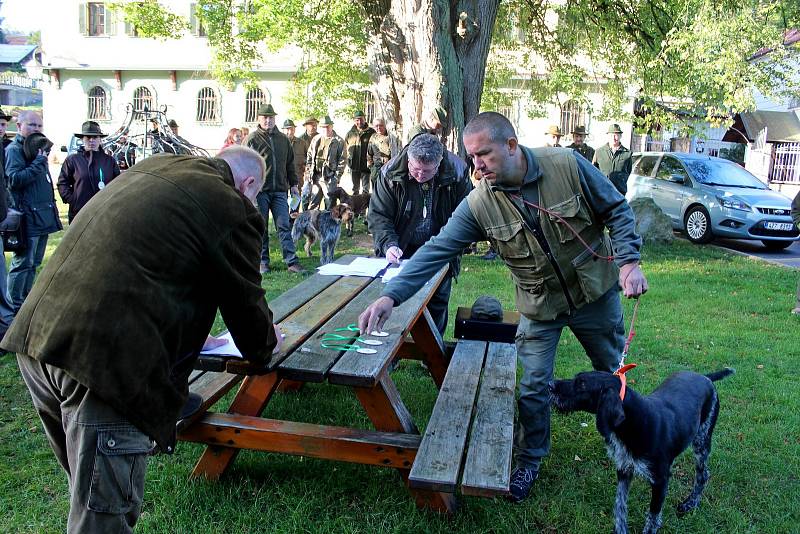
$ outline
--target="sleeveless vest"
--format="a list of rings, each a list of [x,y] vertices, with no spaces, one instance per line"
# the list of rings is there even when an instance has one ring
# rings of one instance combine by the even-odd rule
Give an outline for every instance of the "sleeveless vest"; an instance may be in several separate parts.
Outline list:
[[[516,304],[519,311],[530,319],[542,321],[554,319],[557,315],[570,311],[568,295],[576,309],[599,298],[618,282],[619,271],[614,263],[594,258],[572,231],[576,232],[600,256],[612,255],[610,239],[586,201],[580,182],[577,163],[570,150],[559,148],[538,148],[531,151],[544,174],[538,179],[539,205],[563,218],[573,230],[552,214],[539,211],[539,221],[542,232],[565,283],[561,283],[554,267],[519,211],[506,193],[492,190],[487,180],[481,180],[478,186],[467,198],[472,213],[494,247],[509,268],[516,287]]]

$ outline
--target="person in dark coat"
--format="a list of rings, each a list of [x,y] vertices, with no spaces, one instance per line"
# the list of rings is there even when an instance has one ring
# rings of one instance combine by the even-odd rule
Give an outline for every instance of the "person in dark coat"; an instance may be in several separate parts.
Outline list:
[[[384,165],[371,198],[367,217],[369,230],[373,235],[376,255],[384,255],[391,263],[399,263],[400,259],[409,258],[432,237],[437,235],[460,203],[472,189],[468,168],[464,162],[451,153],[445,150],[439,139],[429,134],[419,134],[405,147],[398,156]],[[460,263],[460,256],[451,261],[448,274],[427,306],[438,329],[443,334],[447,326],[449,298],[453,276],[457,276]]]
[[[620,193],[624,196],[627,191],[627,182],[632,170],[632,162],[630,150],[621,144],[621,137],[623,132],[618,124],[612,124],[608,130],[609,142],[596,150],[592,163],[606,176]]]
[[[41,134],[43,123],[41,116],[34,111],[22,111],[18,117],[18,133],[13,142],[6,148],[5,159],[5,171],[13,205],[17,209],[25,214],[27,238],[27,246],[25,250],[14,252],[8,276],[8,290],[14,311],[19,309],[32,287],[37,269],[43,260],[46,249],[49,234],[61,230],[62,226],[56,205],[52,179],[49,171],[47,155],[44,150],[40,149],[27,156],[24,145],[27,138],[36,134]]]
[[[11,141],[6,138],[6,132],[9,121],[12,120],[12,116],[5,114],[0,107],[0,139],[4,145],[0,149],[0,221],[5,220],[8,214],[8,197],[7,188],[8,186],[5,173],[5,148]],[[0,239],[0,260],[2,260],[2,269],[0,269],[0,338],[6,332],[14,318],[14,311],[7,293],[7,274],[5,258],[2,239]]]
[[[586,159],[590,162],[594,159],[595,149],[585,143],[585,139],[588,133],[584,126],[577,126],[572,130],[573,142],[566,148],[571,148],[575,150]]]
[[[75,153],[68,156],[62,165],[61,170],[57,183],[59,194],[63,202],[69,205],[68,220],[71,224],[76,215],[87,202],[121,173],[120,169],[115,159],[100,149],[100,138],[106,136],[101,130],[99,124],[93,121],[87,121],[82,124],[81,132],[75,133],[75,137],[82,138],[83,146]]]
[[[347,164],[350,170],[353,186],[353,195],[357,195],[363,191],[365,193],[370,193],[370,171],[367,153],[371,137],[375,134],[375,130],[368,125],[364,112],[358,109],[353,116],[354,123],[353,127],[349,130],[345,137],[345,141],[347,157]]]
[[[264,221],[254,204],[264,178],[263,158],[246,147],[232,147],[213,158],[178,155],[154,155],[126,171],[125,179],[116,180],[86,206],[65,233],[0,346],[17,354],[18,364],[52,448],[69,479],[70,509],[66,530],[71,533],[132,532],[141,509],[147,459],[154,451],[172,453],[176,444],[176,423],[188,398],[188,377],[219,311],[244,358],[260,365],[268,362],[281,340],[262,290],[258,265]]]

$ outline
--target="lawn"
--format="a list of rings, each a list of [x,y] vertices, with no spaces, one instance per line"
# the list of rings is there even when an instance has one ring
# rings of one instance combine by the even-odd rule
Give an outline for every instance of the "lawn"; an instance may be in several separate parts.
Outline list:
[[[691,453],[683,453],[675,464],[661,532],[784,533],[800,531],[800,482],[800,402],[797,390],[800,321],[788,313],[793,303],[798,272],[728,254],[712,247],[698,247],[679,240],[671,247],[648,247],[644,252],[644,269],[652,288],[641,302],[629,361],[640,365],[629,373],[631,387],[647,394],[673,371],[684,369],[707,372],[731,365],[738,373],[717,385],[722,406],[710,462],[712,477],[698,511],[678,519],[673,509],[690,490],[694,471]],[[501,499],[464,498],[458,514],[452,518],[417,510],[394,470],[271,454],[243,452],[227,475],[217,482],[191,481],[188,477],[202,447],[181,442],[174,456],[153,456],[148,469],[144,508],[136,531],[145,533],[298,532],[446,532],[450,533],[509,532],[593,533],[611,531],[615,476],[590,414],[553,415],[553,450],[544,463],[532,495],[523,505],[513,505]],[[48,446],[12,356],[2,356],[0,366],[0,532],[52,533],[64,531],[68,506],[66,481]],[[279,394],[270,404],[265,415],[311,422],[369,427],[368,419],[350,391],[325,385],[309,385],[299,392]],[[451,300],[451,327],[457,306],[469,306],[479,294],[495,294],[507,308],[513,308],[513,292],[508,273],[499,261],[489,262],[467,255]],[[436,395],[434,384],[417,362],[403,362],[393,375],[419,427],[424,428]],[[560,344],[555,375],[566,378],[590,365],[576,340],[566,331]],[[646,482],[635,480],[629,504],[631,531],[641,531],[650,494]],[[274,259],[275,270],[263,279],[268,298],[274,297],[299,280]],[[355,238],[343,238],[336,254],[369,252],[369,240],[359,223]],[[318,258],[302,259],[303,266],[312,270]],[[281,258],[273,238],[273,259]]]

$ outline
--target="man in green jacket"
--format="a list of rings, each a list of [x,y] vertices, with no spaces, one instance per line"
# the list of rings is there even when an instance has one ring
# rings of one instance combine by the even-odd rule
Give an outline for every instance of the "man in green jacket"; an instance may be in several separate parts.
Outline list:
[[[368,164],[367,155],[370,139],[375,132],[373,128],[368,125],[364,112],[358,109],[353,116],[354,123],[353,127],[347,132],[345,139],[347,158],[347,164],[350,170],[353,186],[353,195],[359,194],[363,188],[364,193],[370,193],[370,169]]]
[[[438,139],[442,134],[447,117],[447,112],[442,106],[437,106],[427,114],[420,124],[415,125],[410,128],[407,138],[407,143],[410,143],[413,138],[423,133],[427,133],[436,136]]]
[[[618,124],[612,124],[608,130],[609,142],[596,150],[592,163],[606,176],[620,193],[624,196],[627,191],[627,182],[632,169],[632,162],[630,150],[621,144],[621,137],[623,132]]]
[[[576,126],[572,132],[573,142],[569,145],[567,147],[575,150],[584,157],[587,161],[592,162],[594,158],[595,150],[590,146],[585,143],[585,139],[588,133],[584,126]]]
[[[18,364],[53,451],[69,478],[70,502],[67,532],[76,533],[132,532],[141,509],[147,457],[156,450],[172,454],[176,443],[176,423],[188,398],[188,377],[219,310],[244,358],[258,364],[268,362],[280,342],[257,270],[264,221],[254,204],[264,177],[263,159],[250,149],[236,145],[209,159],[183,155],[158,155],[146,159],[109,184],[75,217],[0,345],[17,354]]]
[[[302,198],[303,210],[319,208],[324,196],[325,209],[329,209],[337,202],[329,196],[337,187],[344,169],[344,163],[345,145],[344,141],[333,129],[333,121],[326,114],[321,124],[323,130],[312,139],[306,157],[306,174]],[[326,185],[327,195],[324,193],[321,182]],[[317,189],[316,193],[312,192],[315,187]]]
[[[523,368],[520,386],[516,463],[510,487],[510,498],[517,503],[527,497],[550,446],[550,415],[548,382],[552,381],[556,350],[563,328],[569,327],[585,349],[595,370],[617,371],[625,341],[622,308],[618,293],[621,286],[626,297],[637,297],[647,291],[647,282],[639,267],[640,237],[636,234],[633,213],[624,198],[590,163],[564,147],[529,149],[518,144],[513,125],[501,114],[489,111],[476,116],[464,129],[464,145],[482,179],[437,235],[431,238],[384,288],[380,297],[359,316],[359,328],[363,333],[382,328],[394,308],[412,296],[440,268],[473,242],[488,240],[509,268],[516,291],[516,304],[521,316],[516,338],[517,355]]]
[[[258,196],[258,206],[268,229],[268,220],[271,213],[281,246],[283,258],[289,272],[296,273],[305,273],[297,257],[294,243],[291,237],[291,229],[288,202],[288,194],[299,195],[298,178],[296,174],[293,149],[289,138],[277,129],[275,118],[276,114],[271,104],[264,104],[258,110],[258,124],[256,129],[245,138],[243,145],[253,149],[263,156],[266,167],[266,175],[262,189]],[[269,239],[269,231],[264,231],[261,255],[260,270],[262,274],[270,272]]]

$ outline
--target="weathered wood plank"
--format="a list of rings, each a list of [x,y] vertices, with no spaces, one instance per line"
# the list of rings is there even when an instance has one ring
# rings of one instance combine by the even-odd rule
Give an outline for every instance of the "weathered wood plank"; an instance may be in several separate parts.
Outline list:
[[[513,344],[491,342],[489,346],[474,417],[470,434],[469,444],[462,477],[461,486],[462,494],[489,497],[508,493],[510,482],[514,427],[516,372],[516,350]]]
[[[475,399],[486,350],[486,342],[474,341],[466,341],[458,343],[442,386],[409,477],[411,487],[454,493],[456,489]]]
[[[420,441],[420,435],[390,432],[385,432],[292,422],[237,415],[208,413],[184,433],[182,438],[222,448],[248,449],[301,455],[311,457],[404,469],[410,469]]]
[[[328,373],[329,383],[362,387],[372,387],[385,372],[397,353],[406,336],[425,310],[425,306],[443,279],[447,271],[446,265],[413,296],[395,309],[383,329],[391,335],[380,339],[385,344],[373,348],[377,350],[377,354],[369,355],[361,354],[354,351],[349,351],[342,355]]]
[[[285,335],[283,347],[279,353],[273,354],[269,363],[264,368],[259,368],[246,361],[237,359],[229,359],[227,363],[227,371],[246,374],[252,374],[260,372],[269,372],[277,368],[286,356],[294,351],[336,313],[341,309],[343,303],[348,302],[353,299],[374,280],[367,277],[341,277],[286,318],[281,323],[282,330]]]
[[[279,323],[295,312],[298,308],[338,280],[340,277],[335,276],[321,275],[316,272],[292,288],[269,302],[269,306],[273,313],[273,323]],[[334,263],[345,265],[349,264],[357,257],[353,255],[346,255],[334,261]]]
[[[327,372],[341,356],[344,352],[322,347],[322,337],[328,333],[337,334],[350,337],[350,341],[343,341],[339,343],[352,343],[358,333],[345,331],[333,332],[337,328],[342,328],[350,324],[357,322],[359,314],[378,297],[383,285],[380,279],[373,279],[367,288],[347,303],[296,350],[279,365],[279,370],[283,376],[290,379],[311,382],[322,382]]]
[[[441,336],[429,311],[425,308],[422,315],[411,329],[412,338],[422,354],[423,360],[427,367],[437,387],[440,388],[443,382],[448,366],[448,362],[445,356],[445,350],[444,343]]]

